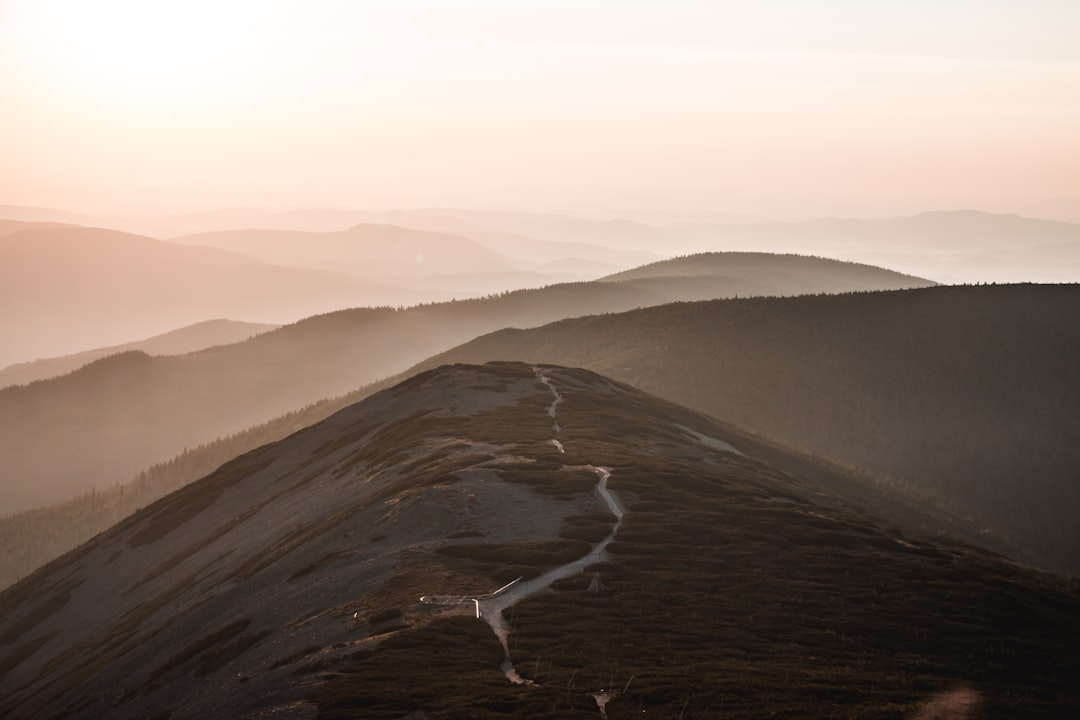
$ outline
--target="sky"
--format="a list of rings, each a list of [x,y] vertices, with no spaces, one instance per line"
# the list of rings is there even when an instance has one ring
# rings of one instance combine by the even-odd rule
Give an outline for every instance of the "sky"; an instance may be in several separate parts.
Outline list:
[[[373,209],[443,206],[604,214],[663,213],[727,213],[750,216],[885,215],[958,208],[1035,213],[1042,207],[1080,205],[1080,2],[1074,0],[742,1],[706,0],[354,0],[0,0],[0,204],[48,206],[84,212],[173,212],[226,207],[350,207]]]

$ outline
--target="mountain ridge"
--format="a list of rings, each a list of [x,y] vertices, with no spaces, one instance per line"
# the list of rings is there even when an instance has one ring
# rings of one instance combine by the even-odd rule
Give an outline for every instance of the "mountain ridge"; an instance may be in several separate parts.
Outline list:
[[[1080,637],[1080,597],[1075,586],[962,544],[906,533],[880,515],[834,496],[812,478],[787,474],[755,458],[752,439],[711,419],[584,370],[498,362],[483,366],[446,365],[417,375],[292,436],[234,459],[209,476],[155,503],[0,594],[0,712],[13,719],[48,716],[136,718],[155,717],[401,717],[420,712],[451,717],[596,717],[596,694],[609,689],[608,716],[680,713],[758,718],[763,708],[793,717],[843,713],[875,718],[914,716],[941,694],[963,690],[993,719],[1025,711],[1045,717],[1066,716],[1080,707],[1073,639]],[[516,603],[506,615],[507,644],[475,617],[473,604],[434,606],[420,596],[481,596],[522,575],[529,580],[586,556],[615,531],[596,563]],[[618,523],[597,494],[597,472],[602,467],[624,515]],[[499,666],[508,659],[526,685],[515,685]],[[588,591],[596,572],[604,591]]]

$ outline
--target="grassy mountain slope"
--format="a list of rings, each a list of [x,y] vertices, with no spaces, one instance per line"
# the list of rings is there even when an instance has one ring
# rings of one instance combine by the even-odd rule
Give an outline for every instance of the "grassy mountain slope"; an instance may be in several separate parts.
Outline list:
[[[679,300],[710,298],[776,290],[776,278],[764,261],[753,271],[669,279],[659,285],[648,279],[617,282],[563,284],[482,299],[419,306],[407,309],[355,309],[313,317],[241,343],[179,357],[151,358],[134,352],[105,358],[70,375],[30,386],[0,389],[0,512],[9,513],[63,500],[128,479],[152,463],[164,461],[183,450],[241,430],[327,397],[334,397],[399,372],[433,354],[501,327],[527,327],[589,313],[606,313]],[[835,262],[853,275],[846,285],[833,277],[818,283],[799,282],[798,288],[834,291],[865,284],[866,269]],[[882,287],[903,287],[926,282],[878,269],[878,281]]]
[[[0,589],[5,588],[47,563],[90,539],[144,507],[216,469],[228,461],[263,445],[280,440],[387,386],[387,383],[377,383],[343,397],[317,403],[211,442],[189,448],[169,459],[146,468],[136,477],[79,495],[66,501],[20,512],[0,518]]]
[[[1080,431],[1080,286],[939,287],[899,292],[679,304],[616,315],[570,320],[531,330],[506,330],[484,337],[430,360],[424,367],[448,362],[477,362],[506,358],[588,367],[792,445],[858,468],[938,503],[976,528],[987,530],[1013,554],[1028,561],[1074,573],[1080,572],[1080,530],[1073,520],[1080,511],[1080,449],[1072,440]]]
[[[216,346],[240,342],[260,333],[276,329],[276,325],[218,319],[204,321],[139,341],[26,363],[19,363],[0,369],[0,388],[11,385],[24,384],[69,373],[91,362],[108,356],[136,350],[151,355],[176,355],[188,353]]]
[[[1080,663],[1073,651],[1080,638],[1080,595],[1073,585],[963,545],[908,532],[891,521],[887,505],[872,510],[835,494],[852,482],[835,469],[754,440],[731,427],[588,372],[502,363],[483,367],[453,366],[425,372],[284,440],[237,458],[207,477],[163,499],[0,594],[0,713],[7,717],[325,717],[597,717],[594,693],[612,689],[607,716],[708,717],[915,717],[947,693],[953,705],[978,705],[979,717],[1073,717],[1080,709]],[[512,685],[498,669],[504,652],[492,631],[475,617],[473,604],[439,606],[419,602],[420,596],[483,594],[521,575],[528,580],[583,555],[614,530],[614,540],[596,562],[506,611],[510,659],[531,685]],[[619,524],[598,496],[593,465],[610,469],[609,488],[625,511]],[[587,591],[596,572],[605,592]]]

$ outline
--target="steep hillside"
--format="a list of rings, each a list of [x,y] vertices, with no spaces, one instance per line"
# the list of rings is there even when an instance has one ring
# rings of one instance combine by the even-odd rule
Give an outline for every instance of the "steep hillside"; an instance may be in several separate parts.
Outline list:
[[[900,292],[679,304],[615,315],[566,321],[527,331],[509,330],[489,335],[429,361],[428,365],[504,358],[585,366],[835,461],[852,465],[940,504],[1025,561],[1080,574],[1080,528],[1073,519],[1080,513],[1080,448],[1073,440],[1080,432],[1080,286],[1034,286],[942,287]]]
[[[125,342],[218,316],[261,322],[285,322],[316,313],[365,304],[401,304],[428,297],[334,272],[276,266],[217,249],[192,247],[99,228],[64,227],[31,229],[0,235],[0,335],[5,341],[0,350],[0,366]]]
[[[201,322],[138,341],[110,347],[95,349],[64,356],[11,365],[0,370],[0,388],[11,385],[24,384],[69,373],[91,362],[108,356],[136,350],[151,355],[175,355],[188,353],[215,346],[240,342],[260,333],[276,329],[276,325],[216,319]]]
[[[886,495],[871,508],[842,494],[859,485],[835,469],[753,439],[726,425],[585,371],[498,363],[482,367],[450,366],[423,373],[283,440],[237,458],[207,477],[165,498],[0,594],[0,714],[7,718],[404,717],[639,717],[925,717],[948,706],[957,717],[1074,717],[1080,710],[1080,595],[1074,586],[966,546],[913,533],[892,522]]]
[[[313,317],[237,344],[180,357],[153,358],[129,353],[101,360],[70,375],[27,387],[0,389],[0,515],[59,501],[130,478],[152,463],[167,460],[185,449],[243,429],[324,398],[337,396],[399,372],[428,357],[487,332],[506,327],[527,327],[590,313],[609,313],[679,300],[702,299],[776,290],[776,276],[764,261],[738,273],[723,272],[669,279],[660,285],[648,278],[621,282],[573,283],[473,300],[419,306],[406,309],[355,309]],[[798,288],[825,291],[846,287],[832,277],[819,283],[791,280]],[[865,284],[865,270],[836,262],[837,272],[851,271],[848,289]],[[880,283],[885,287],[926,282],[880,271]]]

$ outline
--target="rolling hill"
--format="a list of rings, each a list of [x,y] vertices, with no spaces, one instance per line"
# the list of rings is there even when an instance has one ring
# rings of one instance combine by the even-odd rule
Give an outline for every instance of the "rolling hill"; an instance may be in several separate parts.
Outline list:
[[[149,338],[131,343],[81,352],[70,355],[11,365],[0,370],[0,388],[11,385],[24,384],[69,373],[91,362],[112,355],[133,351],[137,351],[152,355],[174,355],[183,354],[216,346],[240,342],[260,333],[276,329],[276,325],[216,319],[197,323]]]
[[[5,218],[7,217],[2,214],[2,206],[0,206],[0,236],[7,235],[26,230],[39,229],[60,229],[76,227],[76,226],[64,223],[42,221],[38,222],[29,222]]]
[[[680,300],[690,300],[778,290],[777,276],[787,277],[788,271],[773,273],[765,256],[754,267],[726,273],[724,262],[709,262],[710,274],[671,278],[659,286],[650,279],[564,284],[481,299],[418,306],[406,309],[355,309],[313,317],[239,343],[178,357],[149,357],[134,351],[104,358],[69,375],[29,386],[0,389],[0,508],[5,514],[56,502],[133,478],[141,469],[217,437],[233,433],[324,398],[338,396],[379,379],[394,375],[434,354],[488,332],[505,327],[527,327],[589,313],[607,313]],[[809,266],[828,268],[817,281],[795,281],[794,291],[834,292],[862,288],[871,274],[881,287],[912,287],[927,282],[884,270],[812,258]],[[776,262],[786,266],[791,260],[777,257]],[[68,449],[64,454],[53,451],[59,445]]]
[[[586,367],[815,454],[854,467],[943,507],[1013,556],[1061,571],[1080,574],[1080,527],[1073,521],[1080,511],[1080,449],[1072,440],[1080,431],[1080,286],[997,286],[939,287],[885,293],[714,301],[643,309],[623,314],[567,320],[536,329],[499,331],[433,358],[418,369],[446,363],[514,359]]]
[[[581,370],[503,363],[481,367],[447,366],[424,372],[287,438],[249,453],[145,509],[0,594],[0,715],[14,719],[61,716],[73,718],[487,718],[662,717],[945,717],[1074,717],[1080,710],[1080,594],[1075,584],[1017,566],[977,548],[913,532],[893,521],[887,492],[868,505],[847,494],[861,486],[842,472],[621,384]]]
[[[630,282],[652,289],[660,289],[673,282],[685,285],[695,279],[708,279],[712,283],[722,278],[734,296],[785,296],[821,293],[853,292],[926,286],[932,284],[910,276],[893,286],[884,287],[880,267],[803,255],[748,252],[725,252],[721,253],[701,253],[655,262],[603,277],[605,282]]]
[[[1080,224],[972,210],[926,212],[911,216],[890,218],[829,218],[799,221],[744,224],[710,224],[669,226],[672,247],[812,253],[888,267],[949,283],[1008,282],[1075,282],[1080,280]]]

